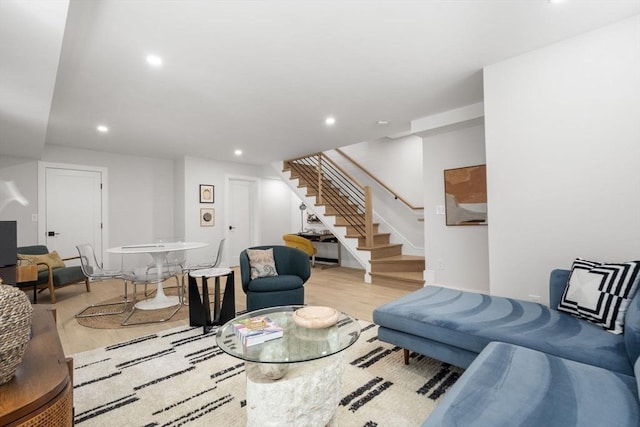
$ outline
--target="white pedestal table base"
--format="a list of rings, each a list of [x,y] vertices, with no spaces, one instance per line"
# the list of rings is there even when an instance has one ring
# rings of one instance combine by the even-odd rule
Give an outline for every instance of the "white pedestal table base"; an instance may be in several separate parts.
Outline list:
[[[168,296],[163,293],[157,295],[153,298],[141,301],[135,304],[136,308],[143,310],[153,310],[166,308],[178,305],[180,302],[179,297],[175,296]]]
[[[334,423],[333,419],[341,397],[344,366],[344,357],[342,352],[334,355],[312,361],[288,364],[285,375],[281,378],[276,380],[271,380],[261,371],[269,372],[269,364],[245,362],[247,381],[247,426],[254,427],[311,426],[323,427]]]

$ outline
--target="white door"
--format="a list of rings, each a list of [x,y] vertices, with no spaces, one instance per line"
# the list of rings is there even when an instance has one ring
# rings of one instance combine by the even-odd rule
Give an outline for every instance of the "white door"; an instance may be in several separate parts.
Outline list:
[[[239,266],[239,255],[241,251],[253,245],[255,240],[254,224],[255,216],[255,205],[253,201],[257,199],[256,189],[257,185],[255,181],[232,178],[229,181],[229,203],[230,207],[229,212],[228,229],[229,253],[229,266]]]
[[[103,237],[102,220],[102,173],[98,171],[80,170],[51,167],[45,167],[45,217],[40,220],[44,222],[45,243],[50,251],[56,250],[63,258],[78,255],[75,245],[87,243],[92,245],[100,263],[102,259]]]

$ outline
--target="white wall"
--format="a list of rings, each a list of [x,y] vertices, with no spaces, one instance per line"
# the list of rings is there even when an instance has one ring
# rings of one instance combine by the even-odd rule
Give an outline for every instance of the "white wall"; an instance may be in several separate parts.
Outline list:
[[[481,120],[477,119],[460,126],[444,128],[423,134],[424,195],[425,217],[424,232],[427,284],[437,284],[454,288],[489,293],[488,228],[493,226],[492,206],[489,206],[489,226],[447,226],[445,216],[436,214],[436,206],[445,204],[443,170],[448,169],[485,164],[484,127]]]
[[[8,204],[0,213],[0,220],[13,220],[17,221],[17,242],[18,246],[26,246],[37,242],[37,223],[31,220],[31,215],[37,215],[38,211],[37,185],[38,185],[38,163],[32,159],[12,157],[4,155],[0,157],[0,180],[9,181],[14,181],[19,191],[28,201],[30,205],[24,206],[14,201]],[[3,201],[4,200],[0,200],[0,205]]]
[[[424,240],[423,223],[418,220],[423,216],[422,207],[424,203],[423,197],[424,191],[422,159],[423,155],[422,138],[412,135],[391,140],[384,140],[359,143],[341,148],[346,154],[413,206],[420,209],[411,209],[343,156],[333,151],[327,152],[328,156],[340,166],[360,184],[371,187],[373,199],[374,221],[380,224],[379,228],[380,232],[392,232],[391,243],[403,243],[403,253],[424,256]]]
[[[174,202],[175,236],[185,236],[185,201],[186,197],[185,190],[185,158],[174,160]]]
[[[184,219],[185,239],[210,243],[209,247],[196,251],[192,251],[187,254],[190,263],[208,262],[216,253],[219,241],[223,238],[229,238],[228,233],[229,220],[226,216],[225,207],[228,198],[226,184],[229,176],[255,178],[258,182],[258,212],[259,218],[257,244],[282,244],[282,234],[291,232],[292,212],[290,207],[293,194],[283,182],[277,182],[267,175],[268,167],[217,161],[200,158],[186,157],[184,161]],[[215,209],[215,227],[200,227],[199,216],[201,207],[211,207]],[[214,204],[199,204],[199,188],[200,184],[214,185],[215,189]],[[227,244],[222,265],[228,265],[230,245]]]
[[[381,140],[354,144],[340,149],[354,159],[364,168],[374,173],[378,179],[397,193],[414,206],[422,206],[423,202],[422,171],[422,141],[419,137],[411,135],[392,140]]]
[[[489,247],[491,293],[526,299],[530,295],[539,295],[548,302],[548,274],[553,267],[569,268],[575,256],[606,261],[625,261],[640,258],[640,15],[630,19],[488,67],[484,70],[484,81],[489,210]]]
[[[109,171],[108,195],[109,200],[108,227],[109,235],[105,237],[105,244],[111,247],[173,237],[210,243],[210,247],[188,253],[189,262],[207,262],[216,254],[219,240],[227,236],[228,220],[225,216],[226,180],[228,176],[240,176],[255,177],[259,185],[259,204],[258,244],[282,244],[281,235],[296,230],[291,228],[292,224],[299,220],[298,211],[299,200],[283,182],[274,178],[270,167],[218,162],[204,159],[190,158],[175,160],[130,156],[55,146],[46,146],[42,161],[48,162],[105,167]],[[3,155],[0,159],[0,180],[14,180],[22,194],[30,201],[30,205],[25,207],[15,203],[8,205],[0,214],[0,220],[18,220],[18,245],[38,244],[38,222],[31,222],[31,216],[38,213],[38,161],[33,159],[16,158]],[[216,211],[216,225],[212,227],[200,227],[198,210],[202,207],[213,207]],[[211,184],[215,186],[215,203],[210,205],[199,204],[199,184]],[[127,256],[122,267],[129,269],[142,262],[144,257]],[[120,267],[120,256],[109,255],[104,258],[107,267]],[[293,197],[297,200],[294,212],[291,208]]]
[[[42,161],[104,167],[108,169],[108,198],[109,202],[108,221],[109,236],[105,236],[105,244],[109,247],[153,241],[174,236],[174,164],[171,160],[146,157],[132,156],[46,145]],[[119,267],[121,257],[117,255],[109,255],[105,257],[105,262],[108,266]],[[124,260],[124,269],[141,262],[133,256],[126,256]]]
[[[298,228],[291,228],[291,224],[297,218],[299,223],[299,210],[300,201],[281,179],[277,178],[265,178],[261,180],[260,187],[261,208],[260,215],[262,235],[261,238],[261,244],[268,245],[283,245],[284,242],[282,238],[283,234],[294,232],[299,230],[299,224]],[[293,209],[289,208],[292,203],[296,204]]]
[[[108,195],[109,205],[108,217],[109,225],[108,229],[109,235],[104,236],[105,245],[116,246],[153,240],[174,234],[173,162],[169,160],[119,155],[89,150],[83,150],[54,146],[46,146],[41,160],[47,162],[106,167],[109,171]],[[1,213],[0,219],[14,219],[18,221],[18,245],[38,244],[38,222],[31,221],[31,216],[38,213],[38,160],[13,158],[3,155],[0,164],[0,179],[14,180],[19,189],[30,201],[30,206],[24,207],[14,204]],[[120,256],[108,255],[104,260],[106,266],[120,267]],[[132,258],[125,260],[125,268],[139,260]]]

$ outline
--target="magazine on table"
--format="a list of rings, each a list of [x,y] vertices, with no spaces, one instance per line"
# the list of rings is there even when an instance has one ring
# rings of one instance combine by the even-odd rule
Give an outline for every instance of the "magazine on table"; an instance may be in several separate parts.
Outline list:
[[[274,339],[278,338],[283,336],[283,329],[275,324],[267,316],[256,316],[234,323],[234,328],[236,335],[240,340],[244,346],[249,346],[259,344]]]

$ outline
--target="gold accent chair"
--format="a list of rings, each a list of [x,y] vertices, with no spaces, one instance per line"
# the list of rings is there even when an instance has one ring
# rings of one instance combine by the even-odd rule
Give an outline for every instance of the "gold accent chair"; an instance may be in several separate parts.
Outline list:
[[[301,250],[311,257],[311,263],[314,268],[315,266],[315,255],[317,254],[317,250],[309,239],[299,236],[295,234],[286,234],[282,236],[282,237],[286,246],[294,248]]]

